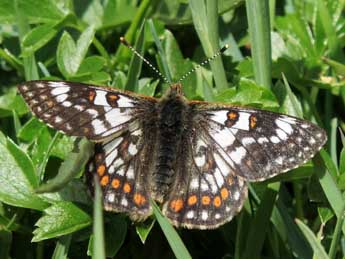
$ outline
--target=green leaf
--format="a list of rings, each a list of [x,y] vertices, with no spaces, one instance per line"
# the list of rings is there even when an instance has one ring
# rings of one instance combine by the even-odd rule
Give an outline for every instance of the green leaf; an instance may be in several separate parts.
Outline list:
[[[78,71],[78,74],[86,73],[97,72],[101,70],[104,66],[106,62],[105,58],[104,58],[100,56],[91,56],[84,59],[81,64]]]
[[[322,245],[311,230],[310,230],[308,226],[304,224],[301,220],[297,219],[295,220],[298,226],[303,233],[306,238],[309,242],[310,246],[312,247],[313,253],[315,258],[323,259],[327,259],[329,258]]]
[[[39,219],[35,225],[38,227],[33,232],[34,236],[31,242],[38,242],[47,239],[69,234],[86,227],[91,224],[91,219],[89,215],[79,208],[70,202],[61,201],[56,203],[44,210],[44,216]]]
[[[166,218],[164,217],[159,208],[154,201],[150,201],[153,208],[153,211],[158,222],[166,238],[176,257],[176,258],[181,259],[185,259],[192,258],[182,241],[175,230]]]
[[[61,189],[82,170],[93,152],[93,144],[86,139],[82,139],[78,144],[78,148],[70,153],[66,159],[62,164],[59,169],[57,176],[46,183],[40,186],[34,190],[38,193],[53,192],[57,191]]]
[[[40,133],[42,129],[46,127],[46,126],[35,117],[32,117],[31,119],[22,126],[18,133],[18,137],[23,141],[30,142],[34,140]]]
[[[32,162],[28,156],[11,141],[7,140],[6,144],[0,143],[0,200],[5,203],[15,206],[39,210],[43,210],[49,205],[34,193],[34,189],[38,183]]]
[[[57,51],[57,60],[58,66],[60,70],[67,78],[76,74],[82,62],[93,39],[95,31],[92,26],[85,29],[80,36],[76,44],[73,39],[68,32],[64,32],[60,40]]]
[[[58,31],[55,29],[56,23],[48,23],[36,27],[24,36],[22,43],[22,55],[25,57],[32,55],[33,53],[45,45],[56,35]]]
[[[275,108],[279,107],[275,97],[270,90],[264,87],[257,85],[254,81],[247,79],[242,78],[240,81],[239,85],[237,89],[231,88],[219,93],[214,99],[219,102],[224,102],[228,103],[235,104],[245,105],[274,110]]]
[[[155,219],[149,218],[143,222],[138,223],[136,226],[136,231],[141,240],[142,243],[144,244],[155,223],[156,221]]]

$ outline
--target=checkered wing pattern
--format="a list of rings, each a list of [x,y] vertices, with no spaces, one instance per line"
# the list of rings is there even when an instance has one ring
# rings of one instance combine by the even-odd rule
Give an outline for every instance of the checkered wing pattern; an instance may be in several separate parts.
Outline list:
[[[176,226],[181,226],[189,228],[208,229],[215,228],[231,220],[234,215],[240,211],[247,196],[247,183],[242,177],[238,176],[231,166],[227,164],[224,158],[217,152],[217,148],[207,134],[196,134],[186,148],[186,154],[182,154],[191,161],[186,166],[182,165],[177,172],[178,178],[174,190],[167,201],[163,206],[163,212],[172,222]]]
[[[109,88],[105,88],[78,83],[61,81],[30,81],[17,86],[20,92],[34,114],[48,125],[69,135],[76,136],[83,136],[94,141],[102,141],[122,130],[127,128],[129,124],[142,115],[141,107],[148,107],[154,103],[155,99],[147,97],[143,97]]]
[[[92,192],[94,189],[93,175],[97,174],[103,193],[104,208],[109,211],[124,212],[128,214],[132,220],[142,221],[152,213],[152,209],[150,204],[148,184],[148,174],[150,166],[150,162],[145,163],[141,163],[142,160],[149,162],[150,158],[144,156],[152,155],[151,146],[144,143],[143,133],[138,124],[135,122],[130,125],[129,129],[125,131],[120,135],[110,141],[103,143],[97,143],[95,147],[95,156],[89,162],[87,166],[87,175]]]
[[[293,117],[272,112],[241,107],[226,107],[209,108],[201,106],[197,108],[202,116],[199,122],[201,129],[215,148],[217,154],[223,158],[226,163],[235,171],[237,175],[249,181],[260,181],[265,180],[278,174],[283,173],[304,163],[313,157],[321,148],[325,143],[327,138],[324,130],[310,122]]]
[[[247,195],[247,181],[261,181],[287,171],[304,163],[308,160],[322,147],[326,140],[325,132],[317,126],[309,122],[294,117],[248,108],[229,106],[214,106],[191,102],[195,107],[196,112],[193,130],[186,140],[186,153],[181,155],[188,157],[189,163],[180,166],[177,172],[178,179],[172,193],[163,207],[163,213],[177,226],[192,228],[206,229],[215,228],[230,220],[242,207]]]

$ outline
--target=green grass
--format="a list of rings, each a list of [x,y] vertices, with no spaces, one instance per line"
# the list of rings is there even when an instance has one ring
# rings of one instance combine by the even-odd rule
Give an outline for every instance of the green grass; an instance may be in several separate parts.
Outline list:
[[[121,258],[328,258],[345,258],[344,237],[345,141],[341,134],[345,129],[344,117],[345,105],[345,33],[344,1],[326,0],[309,1],[201,0],[145,0],[136,5],[133,1],[114,0],[104,1],[0,0],[0,258],[85,258],[89,256],[96,258],[112,257]],[[124,215],[102,212],[98,189],[93,202],[88,192],[83,175],[83,167],[94,151],[89,142],[62,135],[49,128],[31,115],[23,100],[16,92],[16,85],[27,80],[40,79],[60,79],[111,86],[159,97],[168,86],[153,71],[119,42],[119,38],[124,35],[131,44],[157,67],[170,81],[175,81],[199,63],[215,53],[225,42],[231,46],[224,55],[189,76],[182,84],[186,98],[246,105],[298,116],[314,122],[326,129],[329,139],[323,150],[311,161],[300,167],[261,183],[251,184],[248,198],[241,212],[230,222],[215,230],[205,231],[174,229],[160,212],[158,206],[154,206],[154,216],[144,223],[134,224]]]

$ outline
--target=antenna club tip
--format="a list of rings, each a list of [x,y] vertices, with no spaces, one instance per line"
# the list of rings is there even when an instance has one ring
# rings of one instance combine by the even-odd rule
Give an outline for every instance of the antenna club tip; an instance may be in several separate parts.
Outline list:
[[[125,45],[128,46],[129,44],[124,37],[121,36],[120,38],[120,42]]]
[[[229,46],[230,45],[226,44],[221,48],[220,53],[224,53],[229,47]]]

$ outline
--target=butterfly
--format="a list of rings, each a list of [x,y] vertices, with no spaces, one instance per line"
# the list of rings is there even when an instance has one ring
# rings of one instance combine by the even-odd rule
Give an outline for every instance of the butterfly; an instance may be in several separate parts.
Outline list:
[[[297,167],[313,157],[325,143],[327,138],[324,130],[309,122],[290,116],[262,110],[225,104],[217,104],[199,101],[189,101],[184,97],[181,84],[172,84],[161,98],[148,97],[125,91],[79,83],[62,81],[30,81],[18,85],[19,91],[34,114],[41,120],[53,128],[72,136],[85,137],[95,143],[95,153],[86,167],[87,176],[96,175],[102,189],[104,209],[111,211],[127,213],[133,221],[142,221],[152,214],[151,198],[161,203],[163,213],[174,226],[201,229],[213,229],[231,220],[234,215],[240,211],[247,196],[248,182],[262,181]]]

